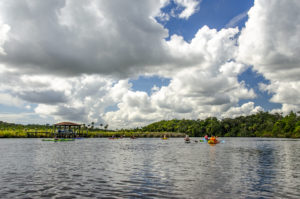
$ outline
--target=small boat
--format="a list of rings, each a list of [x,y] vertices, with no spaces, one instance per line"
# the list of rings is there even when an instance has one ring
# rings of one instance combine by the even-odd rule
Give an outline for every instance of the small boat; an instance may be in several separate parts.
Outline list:
[[[166,140],[169,138],[165,135],[163,135],[165,136],[160,139]]]
[[[208,140],[208,142],[206,143],[213,145],[220,143],[218,140]]]

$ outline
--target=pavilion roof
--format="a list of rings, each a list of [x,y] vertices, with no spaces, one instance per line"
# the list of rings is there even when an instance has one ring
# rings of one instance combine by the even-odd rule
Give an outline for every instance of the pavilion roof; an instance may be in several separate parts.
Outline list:
[[[62,122],[54,124],[56,126],[81,126],[81,124],[79,124],[71,122]]]

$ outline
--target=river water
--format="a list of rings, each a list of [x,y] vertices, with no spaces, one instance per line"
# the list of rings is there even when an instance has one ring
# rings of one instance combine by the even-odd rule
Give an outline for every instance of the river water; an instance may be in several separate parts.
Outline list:
[[[111,140],[103,138],[77,140],[73,142],[46,142],[39,139],[0,139],[0,198],[300,198],[300,140],[286,139],[244,138],[227,138],[224,143],[212,146],[205,143],[195,142],[188,144],[184,143],[183,138],[172,138],[165,140],[154,138],[125,139]],[[191,140],[200,140],[195,138]]]

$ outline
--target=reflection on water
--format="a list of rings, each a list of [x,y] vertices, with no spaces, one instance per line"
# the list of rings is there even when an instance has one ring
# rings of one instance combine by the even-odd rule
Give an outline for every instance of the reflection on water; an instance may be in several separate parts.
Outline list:
[[[185,144],[182,138],[165,140],[148,138],[135,140],[125,139],[112,140],[106,139],[85,139],[72,142],[43,142],[39,139],[0,139],[0,198],[38,198],[42,197],[51,198],[196,198],[300,198],[300,152],[300,140],[280,139],[234,138],[227,139],[225,143],[213,146],[203,143],[195,143]]]

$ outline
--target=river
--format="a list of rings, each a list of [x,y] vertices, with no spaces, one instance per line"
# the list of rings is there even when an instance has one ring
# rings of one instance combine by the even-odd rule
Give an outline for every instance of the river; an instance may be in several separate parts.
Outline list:
[[[39,139],[0,139],[0,198],[300,198],[300,139],[244,138],[226,138],[224,143],[213,146],[205,143],[193,142],[200,138],[192,138],[192,142],[188,144],[184,143],[183,138],[172,138],[165,140],[154,138],[125,139],[111,140],[103,138],[77,140],[72,142],[46,142]]]

